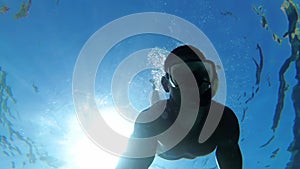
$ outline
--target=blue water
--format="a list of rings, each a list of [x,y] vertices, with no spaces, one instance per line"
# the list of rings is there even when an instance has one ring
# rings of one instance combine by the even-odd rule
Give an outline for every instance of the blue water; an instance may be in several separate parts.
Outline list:
[[[235,0],[225,1],[182,0],[170,1],[154,0],[92,1],[76,0],[70,1],[64,0],[32,1],[26,16],[15,19],[15,15],[20,9],[22,1],[0,0],[0,27],[0,65],[1,76],[5,70],[7,76],[1,85],[0,134],[1,138],[0,147],[0,168],[7,169],[13,168],[28,169],[53,168],[70,169],[113,168],[117,163],[118,158],[100,149],[88,139],[78,121],[72,93],[72,81],[77,59],[86,42],[98,30],[107,24],[122,17],[132,14],[144,12],[158,12],[178,16],[193,24],[207,36],[214,46],[222,63],[221,69],[225,71],[227,86],[226,104],[234,110],[240,122],[241,135],[239,143],[242,151],[245,169],[262,168],[280,169],[286,168],[288,163],[293,161],[292,154],[288,149],[294,138],[293,129],[296,114],[292,98],[293,87],[297,82],[295,78],[297,71],[293,62],[285,74],[285,80],[289,86],[286,90],[284,105],[278,126],[275,132],[271,129],[273,124],[273,119],[279,95],[279,71],[285,60],[291,56],[291,45],[288,37],[282,37],[288,30],[288,21],[287,16],[281,8],[284,1],[239,1]],[[114,105],[111,88],[113,74],[118,67],[126,57],[139,50],[147,48],[154,48],[153,53],[164,55],[159,49],[172,50],[183,42],[164,36],[145,33],[128,38],[113,46],[106,55],[99,66],[95,79],[95,94],[97,106],[109,112]],[[152,73],[154,69],[147,69],[136,74],[127,85],[130,102],[137,111],[143,110],[150,105],[149,98],[152,88],[149,79],[159,80],[160,71]],[[167,161],[157,157],[150,168],[155,169],[194,169],[199,168],[208,169],[217,168],[214,153],[192,160]],[[260,82],[256,85],[256,76],[257,68],[253,60],[260,61],[260,55],[257,45],[262,48],[264,64],[260,76]],[[254,7],[262,6],[261,14],[266,17],[268,25],[267,29],[262,26],[262,17],[256,14]],[[150,57],[149,55],[144,57],[151,63],[163,64],[159,57]],[[112,31],[98,44],[98,48],[109,42]],[[271,36],[274,32],[282,39],[281,43],[276,42]],[[107,123],[118,127],[118,122],[112,117]],[[158,85],[162,97],[167,97]],[[135,26],[141,26],[145,23],[138,21]],[[8,110],[4,110],[3,103],[7,103]],[[11,88],[12,94],[6,91],[7,86]],[[124,134],[130,133],[130,124]],[[130,26],[119,29],[129,30]],[[9,10],[3,10],[4,4]],[[264,144],[274,137],[269,144]],[[253,91],[259,87],[258,93]],[[132,66],[140,64],[135,62]]]

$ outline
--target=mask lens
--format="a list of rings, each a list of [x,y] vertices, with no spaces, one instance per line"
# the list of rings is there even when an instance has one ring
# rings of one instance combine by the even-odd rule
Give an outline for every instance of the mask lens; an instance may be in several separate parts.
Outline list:
[[[191,72],[197,82],[200,89],[200,90],[204,92],[211,88],[210,81],[210,79],[213,79],[214,66],[213,62],[207,61],[202,62],[198,61],[200,62],[191,62],[176,64],[170,67],[170,74],[168,79],[172,87],[178,87],[179,84],[183,83],[189,86],[188,77],[191,76]],[[186,71],[188,67],[190,71]]]

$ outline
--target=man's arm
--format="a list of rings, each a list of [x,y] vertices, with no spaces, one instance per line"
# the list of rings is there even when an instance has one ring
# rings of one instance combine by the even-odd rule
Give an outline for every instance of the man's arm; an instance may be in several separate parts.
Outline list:
[[[134,129],[134,131],[128,143],[128,146],[125,155],[125,157],[121,157],[117,166],[116,169],[148,169],[148,168],[152,163],[154,159],[156,153],[157,141],[155,140],[147,142],[147,145],[136,144],[138,142],[134,142],[133,138],[148,138],[150,135],[147,124],[136,123]],[[140,157],[134,158],[126,157],[126,154],[130,154],[139,155],[139,153],[142,157],[138,158]],[[153,155],[154,156],[147,157],[143,157],[143,154]],[[146,152],[148,153],[143,153]]]
[[[242,154],[239,147],[238,142],[240,134],[239,126],[238,121],[234,113],[230,108],[226,107],[225,107],[223,115],[219,125],[217,129],[218,130],[217,134],[220,139],[217,146],[216,153],[217,160],[219,165],[220,169],[242,169],[243,165],[242,160]]]

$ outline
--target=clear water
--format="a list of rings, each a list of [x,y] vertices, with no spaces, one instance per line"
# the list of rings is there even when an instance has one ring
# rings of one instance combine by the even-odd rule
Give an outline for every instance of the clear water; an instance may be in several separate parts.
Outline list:
[[[294,16],[288,21],[289,12],[284,12],[283,2],[298,9],[299,1],[232,1],[202,1],[194,0],[168,1],[156,0],[90,1],[78,0],[18,1],[0,0],[0,33],[1,103],[0,116],[0,168],[33,169],[50,168],[73,169],[114,168],[119,158],[104,151],[94,144],[85,134],[78,120],[72,94],[73,75],[78,57],[86,42],[95,32],[112,21],[131,14],[146,12],[158,12],[174,15],[184,19],[193,24],[207,36],[214,46],[222,63],[221,69],[225,71],[227,86],[226,104],[234,110],[240,122],[241,133],[240,144],[244,160],[244,169],[263,168],[281,169],[285,168],[298,169],[300,162],[297,146],[290,147],[292,142],[298,143],[299,135],[293,133],[293,129],[299,130],[299,108],[299,100],[292,99],[292,95],[299,95],[299,91],[293,89],[299,82],[299,53],[292,55],[292,48],[299,52],[297,37],[298,31],[288,32],[290,24],[298,19]],[[148,79],[153,79],[162,97],[166,97],[158,83],[162,73],[160,69],[165,55],[165,50],[170,51],[183,42],[165,36],[146,33],[124,39],[113,46],[105,56],[98,68],[95,78],[95,97],[98,108],[102,111],[108,124],[118,132],[127,135],[132,131],[132,124],[121,121],[115,113],[111,87],[113,74],[123,60],[133,53],[142,49],[153,48],[144,59],[155,68],[143,70],[134,75],[129,83],[119,84],[127,86],[129,101],[137,111],[143,110],[150,105],[149,98],[153,88]],[[150,169],[192,169],[201,168],[206,169],[217,168],[214,153],[191,160],[166,161],[157,157]],[[280,71],[286,60],[294,55],[298,66],[292,61],[285,74]],[[283,98],[284,106],[280,118],[275,118],[279,98]],[[116,32],[112,31],[101,40],[97,47],[102,48]],[[143,27],[147,20],[137,22],[131,26]],[[280,86],[284,81],[288,86],[280,93]],[[133,27],[120,27],[118,31],[134,29]],[[278,125],[272,130],[275,119],[280,119]],[[273,39],[273,33],[281,39],[280,43]],[[258,64],[263,59],[263,66],[256,66],[254,59]],[[133,61],[131,67],[141,64]],[[175,23],[172,28],[181,27]],[[289,36],[282,37],[287,31]],[[279,79],[280,75],[284,75],[284,79]]]

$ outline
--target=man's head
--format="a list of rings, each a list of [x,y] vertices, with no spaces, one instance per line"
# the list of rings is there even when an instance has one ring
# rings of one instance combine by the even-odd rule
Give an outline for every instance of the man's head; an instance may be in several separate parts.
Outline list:
[[[184,45],[176,48],[169,54],[165,61],[164,67],[166,74],[162,79],[162,84],[166,92],[170,92],[170,96],[174,99],[178,99],[181,95],[179,88],[183,89],[184,86],[186,89],[198,87],[199,94],[201,99],[201,105],[206,104],[206,100],[211,100],[211,96],[215,94],[212,90],[211,82],[217,78],[216,73],[215,66],[213,62],[206,59],[202,52],[198,49],[192,46],[188,45]],[[196,83],[191,82],[194,80],[187,80],[191,77],[196,80]]]
[[[172,51],[171,52],[167,57],[165,61],[164,66],[165,71],[168,69],[178,61],[176,58],[180,58],[183,62],[189,62],[198,61],[202,62],[202,61],[206,60],[206,59],[202,52],[198,49],[190,45],[184,45],[176,48]]]

